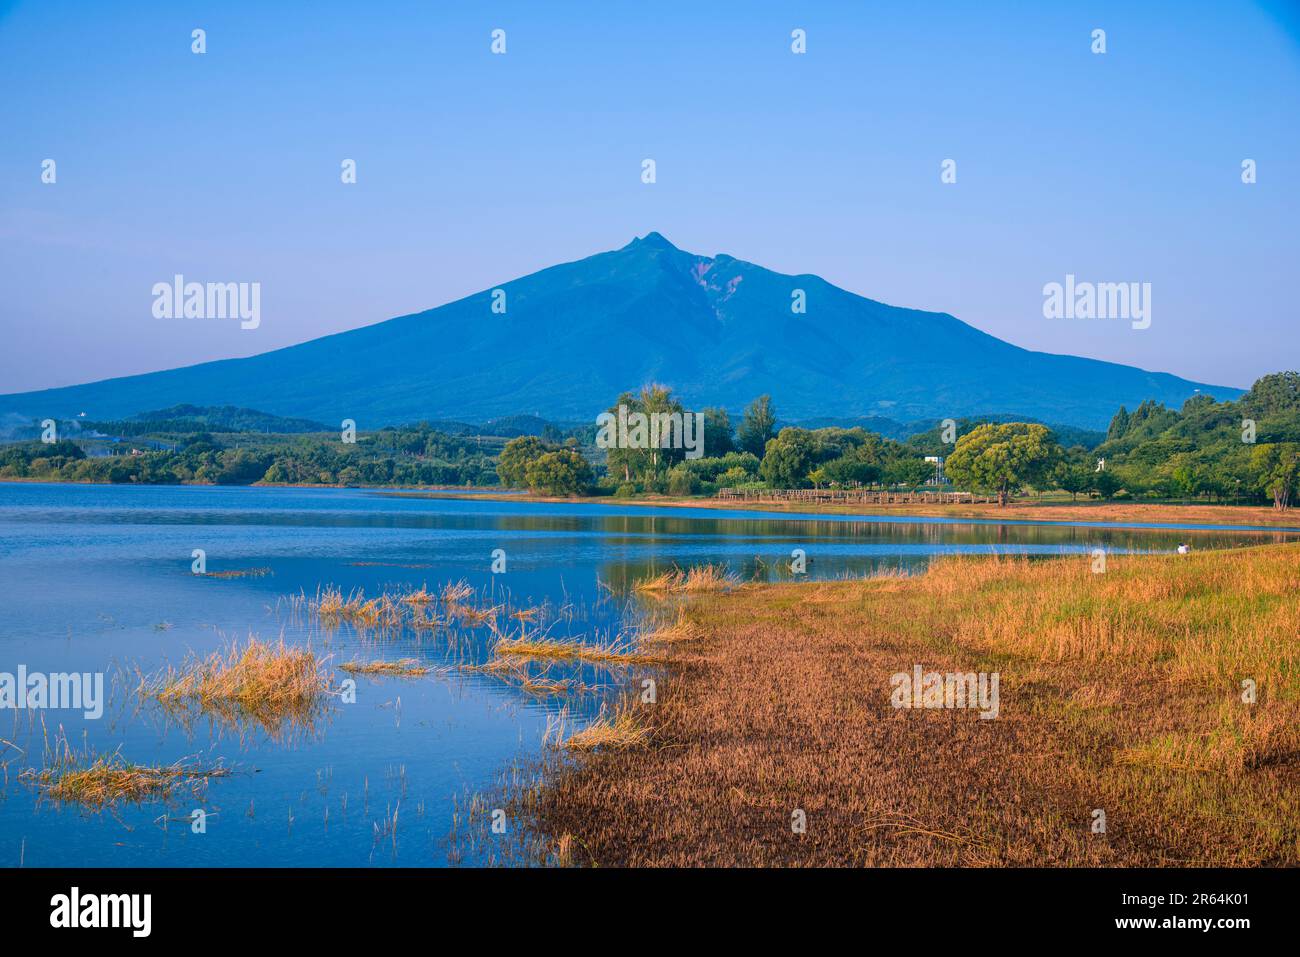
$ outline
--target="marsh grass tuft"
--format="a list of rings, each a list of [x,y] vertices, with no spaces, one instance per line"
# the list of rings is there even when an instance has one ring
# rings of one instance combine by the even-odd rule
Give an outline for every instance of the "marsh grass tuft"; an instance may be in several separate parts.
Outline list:
[[[598,690],[575,677],[559,679],[549,677],[546,673],[532,674],[525,662],[496,657],[481,665],[466,665],[460,670],[490,675],[501,679],[527,693],[540,697],[572,696],[591,693]]]
[[[339,666],[341,670],[353,673],[372,675],[403,676],[415,677],[430,674],[429,667],[419,665],[416,659],[408,658],[395,661],[374,661],[370,662],[350,661]]]
[[[356,626],[373,627],[395,627],[401,624],[403,617],[399,601],[386,594],[368,600],[362,591],[356,590],[344,596],[338,588],[331,586],[318,591],[316,599],[309,603],[309,609],[328,625],[346,621]]]
[[[681,588],[686,592],[692,593],[718,591],[731,588],[739,584],[739,578],[724,565],[711,565],[695,566],[689,569]]]
[[[644,644],[675,644],[696,639],[701,636],[701,631],[695,624],[688,620],[684,613],[680,613],[672,622],[659,624],[642,633],[639,638],[640,642]]]
[[[384,592],[369,599],[360,588],[346,594],[335,585],[320,587],[313,599],[293,600],[301,604],[327,628],[335,628],[346,622],[359,631],[375,631],[389,636],[406,627],[416,631],[433,631],[443,625],[459,624],[471,627],[486,625],[493,627],[504,606],[495,605],[476,607],[471,601],[475,595],[474,589],[463,580],[445,586],[435,594],[425,586],[413,591],[388,593]],[[515,614],[522,621],[530,621],[534,616],[532,609]]]
[[[42,788],[45,795],[57,801],[82,803],[96,808],[124,801],[138,802],[150,799],[168,799],[179,789],[189,786],[191,793],[199,794],[208,779],[229,775],[225,769],[203,769],[178,765],[159,767],[137,766],[115,757],[98,759],[89,766],[78,768],[69,767],[32,772],[32,781]]]
[[[192,660],[180,669],[168,668],[156,674],[140,677],[137,692],[142,699],[155,700],[167,708],[184,708],[195,705],[202,711],[233,720],[248,716],[271,730],[285,721],[309,721],[331,693],[325,662],[309,649],[286,646],[282,641],[274,645],[251,637],[243,647],[234,645],[226,652]]]
[[[501,609],[499,605],[482,608],[477,608],[464,604],[449,604],[446,609],[449,616],[459,621],[472,626],[494,623]]]
[[[694,594],[726,590],[734,587],[740,583],[739,577],[733,573],[724,564],[710,564],[691,567],[685,571],[675,568],[639,582],[633,586],[635,591],[656,596],[662,596],[674,593]]]
[[[165,766],[142,766],[126,761],[119,752],[98,756],[87,747],[83,752],[74,752],[61,730],[53,745],[46,744],[44,769],[27,769],[18,776],[20,780],[38,789],[43,796],[61,802],[79,803],[98,810],[123,802],[137,803],[149,800],[167,800],[182,790],[201,797],[209,780],[230,775],[229,771],[221,766],[204,767],[179,761]]]
[[[499,640],[495,646],[495,653],[499,656],[513,656],[635,665],[662,663],[663,656],[650,652],[637,651],[630,643],[620,643],[608,646],[583,643],[579,641],[544,638],[534,639],[521,637]]]
[[[563,719],[554,731],[557,743],[566,750],[574,752],[589,752],[599,750],[612,750],[621,751],[636,748],[647,743],[653,735],[652,728],[640,722],[631,708],[626,706],[618,706],[611,709],[603,708],[596,718],[584,727],[571,734],[563,735]]]
[[[678,569],[673,569],[636,583],[633,587],[635,591],[646,593],[668,593],[679,589],[685,578],[684,574]]]
[[[475,592],[473,587],[464,579],[454,583],[447,584],[441,591],[441,601],[447,605],[455,605],[464,603],[474,596]]]

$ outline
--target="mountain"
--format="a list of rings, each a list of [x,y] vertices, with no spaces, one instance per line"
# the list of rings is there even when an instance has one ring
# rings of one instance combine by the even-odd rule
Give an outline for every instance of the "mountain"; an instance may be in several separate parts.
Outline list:
[[[306,433],[330,431],[329,427],[313,420],[281,417],[256,410],[228,406],[217,408],[182,404],[166,409],[137,413],[122,421],[110,422],[82,421],[83,426],[123,435],[138,435],[156,432],[243,432]]]
[[[813,418],[789,422],[782,419],[776,424],[778,428],[788,425],[811,430],[829,428],[851,429],[860,428],[894,440],[901,441],[916,433],[932,427],[934,423],[926,419],[923,423],[908,424],[877,416],[855,416],[851,417],[831,416],[818,416]]]
[[[671,386],[691,409],[717,404],[736,412],[758,394],[771,393],[782,418],[879,417],[897,420],[953,418],[1007,412],[1090,428],[1104,428],[1118,407],[1152,399],[1177,407],[1199,388],[1222,400],[1238,397],[1240,389],[1209,385],[1097,360],[1028,351],[999,340],[948,315],[889,306],[841,289],[813,275],[786,276],[724,254],[706,257],[683,251],[654,231],[624,247],[504,282],[506,312],[494,314],[492,289],[428,310],[254,356],[49,390],[0,396],[0,414],[64,418],[84,412],[89,419],[108,420],[172,405],[235,406],[332,423],[352,417],[362,429],[432,418],[475,422],[523,413],[590,422],[622,393],[654,380]],[[806,293],[807,314],[791,313],[794,289]]]

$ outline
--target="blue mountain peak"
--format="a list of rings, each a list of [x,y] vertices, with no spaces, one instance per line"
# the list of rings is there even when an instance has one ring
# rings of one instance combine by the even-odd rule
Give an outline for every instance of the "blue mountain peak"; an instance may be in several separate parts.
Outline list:
[[[643,247],[655,249],[677,250],[677,247],[668,240],[660,233],[656,231],[652,231],[640,238],[634,238],[624,249]]]
[[[948,315],[893,307],[850,293],[807,274],[787,276],[721,253],[711,258],[680,249],[654,230],[623,247],[627,255],[602,253],[547,268],[510,282],[509,318],[494,316],[487,291],[428,310],[246,358],[0,398],[0,422],[9,412],[31,418],[89,416],[100,421],[179,404],[242,406],[285,417],[392,424],[439,418],[472,422],[537,410],[553,420],[588,421],[622,392],[649,382],[665,382],[689,407],[720,406],[736,413],[759,394],[770,393],[787,420],[888,414],[899,421],[1008,413],[1063,424],[1105,428],[1118,405],[1132,407],[1149,398],[1177,407],[1198,388],[1223,400],[1241,392],[1089,359],[1029,352],[986,334]],[[807,313],[792,311],[799,289],[806,295]]]

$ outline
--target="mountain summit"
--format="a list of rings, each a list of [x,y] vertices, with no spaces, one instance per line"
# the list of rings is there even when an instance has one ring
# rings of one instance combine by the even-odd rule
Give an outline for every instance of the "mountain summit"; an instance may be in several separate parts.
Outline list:
[[[236,406],[330,422],[352,417],[362,428],[427,419],[482,420],[520,413],[537,413],[553,419],[592,420],[622,392],[652,381],[669,384],[691,409],[715,404],[736,411],[760,393],[771,393],[783,418],[883,416],[899,421],[1009,413],[1065,424],[1103,429],[1117,408],[1151,398],[1177,407],[1198,389],[1229,400],[1242,392],[1097,360],[1027,351],[1002,341],[947,315],[889,306],[840,289],[813,275],[786,276],[721,253],[710,258],[679,249],[656,231],[621,248],[551,267],[495,287],[505,292],[505,312],[494,311],[492,289],[416,314],[412,314],[255,356],[36,392],[0,396],[0,413],[109,420],[177,404]],[[801,290],[806,313],[791,310]]]

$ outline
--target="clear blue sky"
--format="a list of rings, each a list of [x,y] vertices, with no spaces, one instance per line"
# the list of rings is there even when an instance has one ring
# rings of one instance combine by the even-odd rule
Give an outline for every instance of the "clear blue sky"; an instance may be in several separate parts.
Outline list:
[[[1014,3],[524,2],[518,3],[0,2],[0,394],[259,352],[440,304],[548,265],[619,246],[653,228],[694,253],[726,253],[786,272],[814,272],[847,289],[893,304],[943,311],[1024,347],[1107,359],[1242,387],[1264,372],[1300,367],[1296,278],[1300,258],[1300,15],[1286,3]],[[1071,273],[1088,280],[1152,282],[1153,326],[1140,332],[1123,323],[1050,322],[1042,317],[1042,286]],[[261,282],[262,326],[155,320],[149,289],[178,272],[193,280]],[[1240,184],[1241,159],[1258,161],[1259,184]],[[342,159],[358,161],[358,185],[339,183]],[[807,29],[808,54],[790,53],[790,30]],[[938,182],[942,159],[958,161],[957,185]],[[492,56],[489,32],[507,30],[508,54]],[[657,160],[658,183],[640,183],[640,161]],[[207,29],[207,54],[189,52],[194,27]],[[1091,30],[1106,29],[1108,53],[1089,52]],[[39,182],[43,159],[57,160],[57,185]]]

